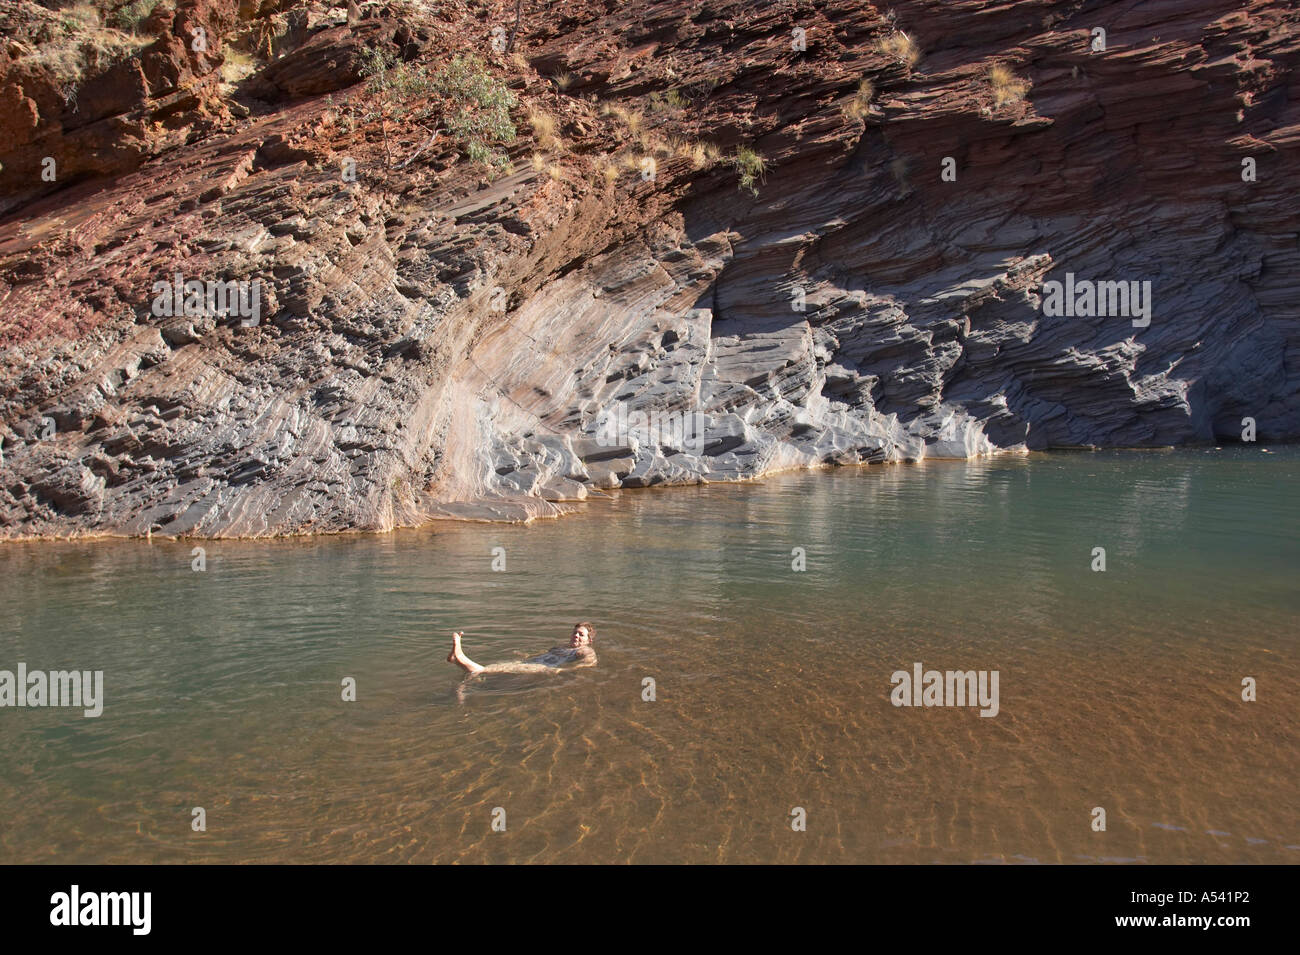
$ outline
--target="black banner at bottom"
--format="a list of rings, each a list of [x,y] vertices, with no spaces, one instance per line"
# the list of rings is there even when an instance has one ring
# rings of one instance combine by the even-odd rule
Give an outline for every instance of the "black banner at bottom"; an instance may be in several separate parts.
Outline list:
[[[245,940],[337,943],[355,938],[462,923],[498,933],[536,931],[536,920],[574,919],[587,928],[604,924],[653,937],[661,930],[691,922],[693,935],[737,938],[770,931],[778,921],[800,932],[845,924],[869,938],[906,925],[929,941],[957,938],[993,940],[1042,939],[1044,930],[1059,938],[1131,937],[1143,943],[1203,938],[1222,945],[1272,935],[1286,928],[1282,908],[1295,874],[1289,867],[774,867],[724,871],[615,868],[602,873],[473,867],[437,872],[415,867],[54,867],[7,867],[3,909],[6,940],[113,940],[124,943]]]

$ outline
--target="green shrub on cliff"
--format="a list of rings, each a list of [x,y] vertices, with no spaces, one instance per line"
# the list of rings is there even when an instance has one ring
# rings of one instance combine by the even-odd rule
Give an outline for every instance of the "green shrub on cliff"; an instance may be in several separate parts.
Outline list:
[[[741,146],[731,158],[731,162],[738,174],[740,188],[757,197],[757,185],[764,177],[767,162],[763,156],[751,148]]]
[[[508,166],[507,154],[494,146],[513,141],[517,132],[510,115],[517,104],[517,96],[489,72],[481,59],[471,54],[456,57],[432,78],[432,87],[452,102],[444,111],[443,123],[451,136],[473,158],[497,169]]]
[[[366,90],[374,100],[375,108],[366,111],[361,118],[368,122],[379,120],[383,142],[386,168],[391,167],[391,153],[388,135],[388,122],[390,118],[400,121],[406,105],[397,100],[397,85],[394,74],[407,68],[405,63],[398,65],[396,57],[389,49],[367,48],[362,53],[360,67],[361,76],[367,77]]]
[[[443,129],[471,159],[498,170],[508,165],[508,157],[497,145],[513,141],[517,132],[509,114],[517,104],[517,96],[487,70],[483,62],[473,55],[458,56],[433,75],[422,64],[401,62],[388,50],[369,49],[363,54],[361,73],[368,78],[367,89],[377,102],[377,109],[367,114],[366,119],[380,119],[385,143],[385,154],[388,159],[387,121],[418,123],[441,108]],[[440,104],[430,101],[436,96],[445,100]]]

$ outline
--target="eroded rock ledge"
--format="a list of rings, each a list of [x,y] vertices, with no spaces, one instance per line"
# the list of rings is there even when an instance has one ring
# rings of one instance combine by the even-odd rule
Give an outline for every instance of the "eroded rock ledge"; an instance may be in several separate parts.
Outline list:
[[[560,512],[596,489],[752,478],[781,469],[1066,446],[1160,446],[1235,436],[1250,416],[1263,440],[1300,434],[1300,206],[1295,200],[1300,104],[1300,13],[1284,2],[1178,0],[1162,3],[823,2],[526,3],[512,50],[492,44],[514,25],[514,4],[289,4],[181,3],[143,55],[135,97],[107,86],[92,133],[60,135],[69,118],[17,50],[0,78],[0,126],[10,138],[2,173],[12,212],[0,226],[0,535],[11,538],[82,534],[252,536],[397,528],[444,516],[515,520]],[[361,50],[375,45],[411,62],[439,64],[470,48],[520,97],[511,171],[494,176],[429,127],[378,122],[359,81]],[[154,281],[184,277],[262,281],[264,318],[254,327],[211,315],[159,319],[150,309]],[[1041,307],[1044,281],[1151,281],[1149,326],[1122,315],[1048,316]],[[236,84],[218,82],[223,37],[261,36],[260,19],[272,18],[272,56]],[[43,194],[39,162],[52,141],[83,179]],[[738,151],[765,157],[755,195],[738,187]],[[219,41],[201,57],[174,41],[199,22]],[[1106,51],[1091,50],[1095,26],[1106,30]],[[684,414],[699,433],[675,433]]]

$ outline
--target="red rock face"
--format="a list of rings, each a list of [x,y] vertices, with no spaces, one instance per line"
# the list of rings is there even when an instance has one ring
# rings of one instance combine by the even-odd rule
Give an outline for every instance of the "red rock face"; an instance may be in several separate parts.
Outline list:
[[[174,8],[160,3],[132,34],[105,27],[84,28],[86,22],[23,0],[1,0],[0,22],[8,39],[0,67],[0,127],[5,133],[0,152],[7,187],[0,203],[0,214],[9,212],[69,184],[124,173],[164,151],[184,143],[193,128],[207,129],[229,119],[219,94],[215,69],[222,61],[220,39],[234,23],[233,4],[186,0]],[[42,164],[52,159],[55,165],[52,180]]]
[[[0,78],[5,221],[0,222],[0,396],[3,400],[0,530],[9,537],[67,534],[258,535],[391,528],[443,515],[519,519],[561,511],[592,488],[741,479],[783,468],[1078,445],[1147,446],[1236,437],[1250,417],[1262,439],[1294,438],[1300,428],[1296,174],[1300,13],[1283,3],[1184,0],[1163,4],[1011,2],[759,3],[526,4],[516,31],[513,3],[342,7],[188,2],[155,11],[139,54],[91,71],[70,99],[29,51],[49,22],[33,5],[0,0],[9,43]],[[362,79],[370,49],[436,73],[468,51],[483,59],[472,80],[514,93],[515,139],[491,143],[513,168],[476,161],[464,136],[490,113],[441,87],[397,86],[382,94]],[[156,289],[181,281],[259,283],[257,323],[227,314],[163,314]]]

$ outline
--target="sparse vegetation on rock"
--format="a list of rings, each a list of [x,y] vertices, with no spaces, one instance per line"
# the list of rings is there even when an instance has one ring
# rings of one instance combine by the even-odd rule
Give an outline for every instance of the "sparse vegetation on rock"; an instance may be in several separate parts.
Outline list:
[[[152,3],[139,15],[113,16],[111,7],[84,2],[57,11],[49,37],[33,49],[26,58],[32,66],[48,69],[59,83],[77,85],[90,75],[137,53],[150,39],[139,35],[137,29],[152,7]]]
[[[881,52],[910,68],[916,65],[921,57],[920,51],[913,39],[905,32],[901,30],[896,30],[879,41],[878,48]]]
[[[849,120],[859,120],[868,115],[872,98],[874,94],[874,87],[871,81],[863,78],[853,96],[842,108],[843,115]]]
[[[1022,102],[1030,89],[1031,84],[1026,80],[1017,77],[1010,67],[1001,63],[993,65],[989,70],[988,77],[990,85],[993,91],[995,107],[1000,108],[1005,105],[1012,105]]]
[[[758,195],[758,184],[763,181],[766,169],[766,161],[764,157],[750,147],[740,147],[730,159],[738,175],[739,187],[755,196]]]

